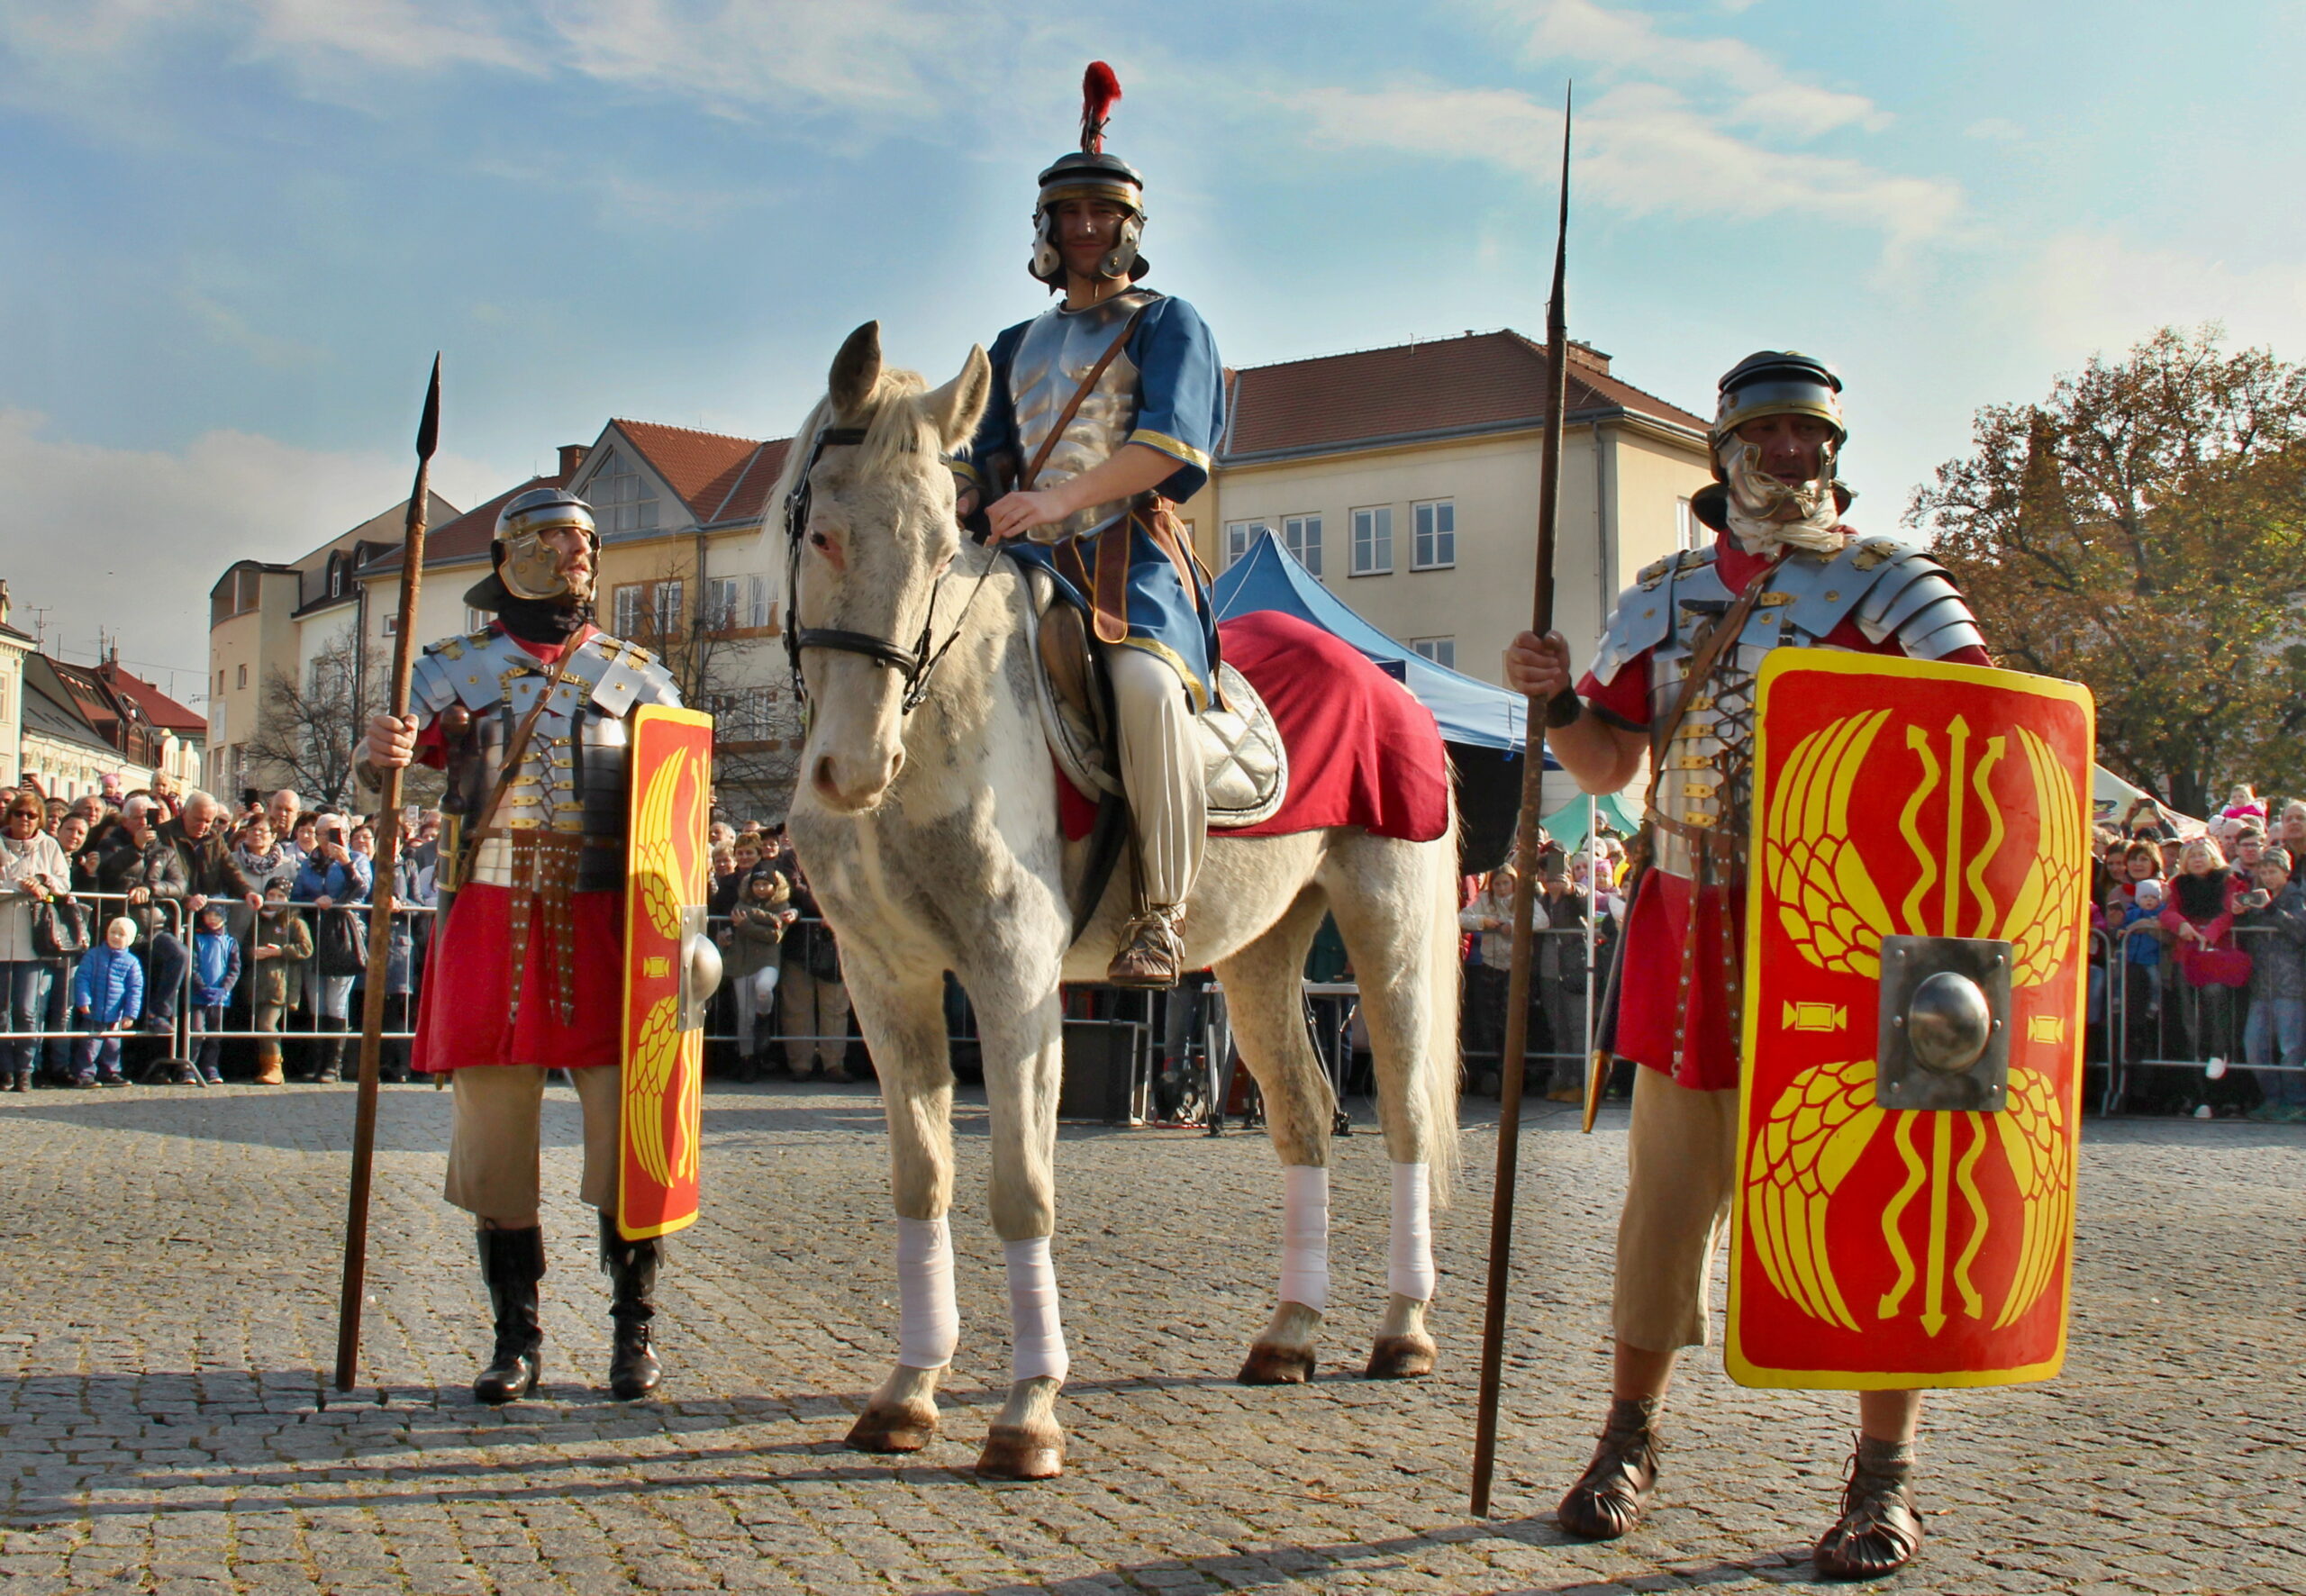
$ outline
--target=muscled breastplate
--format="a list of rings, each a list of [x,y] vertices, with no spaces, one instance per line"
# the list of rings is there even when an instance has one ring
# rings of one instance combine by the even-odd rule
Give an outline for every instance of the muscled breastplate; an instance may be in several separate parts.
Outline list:
[[[1011,362],[1009,378],[1021,470],[1040,450],[1084,380],[1118,338],[1132,315],[1155,295],[1131,289],[1082,312],[1054,306],[1027,326]],[[1113,457],[1133,431],[1139,402],[1139,372],[1125,350],[1113,356],[1050,448],[1035,482],[1020,484],[1021,488],[1046,487],[1078,476]],[[1098,530],[1120,519],[1130,506],[1124,499],[1092,506],[1030,534],[1036,541],[1051,542]]]
[[[1984,641],[1966,603],[1938,565],[1896,539],[1853,539],[1833,555],[1793,549],[1758,579],[1765,585],[1735,639],[1722,648],[1666,746],[1652,748],[1656,779],[1652,862],[1660,871],[1690,879],[1726,881],[1741,872],[1749,813],[1756,678],[1769,650],[1783,647],[1838,648],[1824,639],[1848,619],[1873,643],[1893,639],[1911,657],[1935,659]],[[1675,555],[1645,568],[1620,600],[1591,673],[1603,684],[1646,649],[1649,655],[1649,717],[1653,734],[1670,720],[1710,630],[1725,619],[1737,600],[1718,574],[1713,549]]]
[[[539,660],[502,632],[489,630],[428,648],[412,673],[412,703],[420,713],[437,718],[457,705],[471,717],[463,737],[449,739],[444,814],[458,818],[466,835],[479,826],[522,726],[543,693],[548,694],[497,807],[471,854],[468,882],[501,886],[531,885],[518,862],[549,857],[555,873],[574,871],[567,887],[578,891],[616,890],[624,884],[628,806],[628,715],[640,704],[678,704],[677,685],[651,655],[634,645],[596,633],[557,667]]]

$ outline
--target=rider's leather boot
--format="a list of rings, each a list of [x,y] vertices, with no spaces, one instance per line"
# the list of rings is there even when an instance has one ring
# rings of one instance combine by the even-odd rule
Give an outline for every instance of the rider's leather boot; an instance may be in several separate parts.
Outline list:
[[[1138,989],[1165,989],[1176,986],[1182,973],[1183,946],[1176,927],[1185,910],[1178,904],[1156,904],[1146,907],[1126,924],[1123,945],[1110,965],[1106,980],[1113,985]]]
[[[540,1226],[516,1229],[482,1228],[477,1236],[482,1271],[492,1302],[495,1338],[490,1364],[474,1379],[473,1393],[477,1401],[497,1406],[533,1392],[540,1377],[541,1333],[539,1314],[539,1283],[546,1269]]]
[[[658,1238],[629,1242],[619,1236],[614,1215],[604,1210],[599,1213],[601,1264],[612,1284],[613,1350],[609,1378],[611,1395],[622,1401],[647,1397],[661,1383],[661,1364],[652,1349],[650,1326],[656,1310],[653,1297],[664,1247]]]

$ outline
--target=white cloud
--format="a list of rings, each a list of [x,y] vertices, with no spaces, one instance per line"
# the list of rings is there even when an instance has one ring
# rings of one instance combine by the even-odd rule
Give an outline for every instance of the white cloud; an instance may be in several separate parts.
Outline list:
[[[29,630],[33,608],[45,606],[47,636],[74,657],[87,659],[99,629],[121,637],[123,656],[193,673],[185,692],[197,689],[207,657],[207,594],[225,567],[238,558],[290,560],[406,497],[414,460],[381,452],[311,451],[246,431],[212,431],[178,451],[116,449],[53,436],[45,417],[32,410],[0,408],[0,476],[11,488],[0,530],[17,622]],[[466,459],[438,456],[433,469],[434,490],[461,506],[481,501],[520,476]]]
[[[1734,135],[1666,85],[1643,84],[1614,87],[1577,113],[1576,193],[1627,214],[1836,222],[1878,232],[1892,255],[1947,228],[1961,208],[1961,192],[1950,182],[1887,174],[1848,157],[1775,150]],[[1379,148],[1492,164],[1549,187],[1557,170],[1560,113],[1516,90],[1411,86],[1366,93],[1330,87],[1290,96],[1286,103],[1306,118],[1312,139],[1334,148]]]
[[[241,350],[261,367],[277,371],[311,367],[327,361],[329,352],[321,347],[276,336],[253,326],[241,313],[203,294],[188,289],[179,292],[177,301],[218,343]]]
[[[2306,359],[2306,269],[2291,263],[2241,268],[2178,248],[2136,248],[2111,231],[2071,230],[2048,239],[1989,296],[1993,307],[2060,368],[2078,367],[2093,350],[2117,356],[2162,326],[2221,322],[2236,344],[2268,345],[2287,359]]]
[[[342,57],[370,65],[405,70],[431,70],[457,65],[476,65],[533,73],[543,69],[532,52],[522,50],[500,22],[479,14],[475,5],[426,5],[421,0],[256,0],[250,50],[256,55]]]
[[[1888,125],[1891,118],[1866,96],[1807,84],[1748,43],[1731,38],[1686,38],[1663,32],[1647,14],[1621,7],[1606,7],[1592,0],[1474,0],[1474,4],[1523,36],[1523,54],[1534,63],[1565,59],[1594,64],[1607,73],[1730,91],[1730,117],[1741,124],[1773,129],[1808,138],[1852,124],[1874,131]]]
[[[2025,137],[2025,130],[2018,123],[2004,117],[1990,116],[1972,122],[1965,130],[1966,136],[1973,139],[1999,142],[2015,141]]]

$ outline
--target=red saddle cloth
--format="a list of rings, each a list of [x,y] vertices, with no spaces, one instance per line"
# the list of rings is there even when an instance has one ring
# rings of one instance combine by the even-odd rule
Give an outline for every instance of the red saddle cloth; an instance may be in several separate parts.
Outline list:
[[[1450,777],[1446,751],[1433,715],[1404,687],[1354,648],[1311,623],[1280,612],[1258,611],[1221,621],[1219,628],[1222,657],[1248,679],[1273,713],[1288,753],[1291,784],[1282,808],[1264,823],[1219,832],[1227,837],[1264,837],[1342,826],[1358,827],[1376,835],[1422,842],[1440,837],[1447,826]],[[1059,774],[1058,783],[1065,835],[1074,841],[1088,835],[1096,805]]]

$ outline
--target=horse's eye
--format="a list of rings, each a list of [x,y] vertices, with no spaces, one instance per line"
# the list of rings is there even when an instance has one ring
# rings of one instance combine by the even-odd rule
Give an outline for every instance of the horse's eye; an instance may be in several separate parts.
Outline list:
[[[811,533],[810,541],[813,547],[822,550],[829,549],[831,542],[822,530]]]

